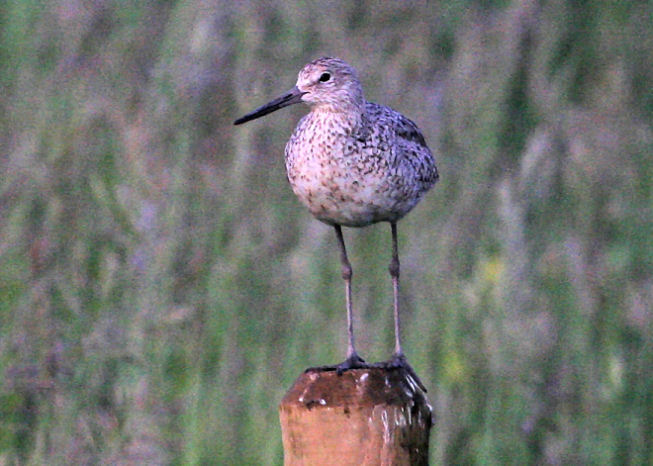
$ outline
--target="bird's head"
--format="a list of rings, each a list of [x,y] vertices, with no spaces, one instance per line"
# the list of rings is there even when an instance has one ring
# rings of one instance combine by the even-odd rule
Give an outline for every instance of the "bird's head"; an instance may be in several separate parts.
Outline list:
[[[355,70],[343,60],[336,58],[322,57],[305,65],[298,75],[296,86],[285,94],[240,118],[233,123],[237,125],[263,116],[282,108],[302,101],[316,110],[321,110],[337,112],[352,112],[363,113],[365,103],[362,88]]]
[[[339,58],[322,57],[308,64],[299,72],[296,87],[302,94],[301,100],[313,107],[321,107],[336,111],[351,111],[364,105],[362,88],[355,69]]]

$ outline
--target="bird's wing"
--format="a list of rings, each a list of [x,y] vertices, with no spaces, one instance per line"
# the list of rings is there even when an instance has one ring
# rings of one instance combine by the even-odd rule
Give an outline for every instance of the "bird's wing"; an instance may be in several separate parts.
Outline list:
[[[372,140],[377,139],[386,140],[393,155],[390,160],[406,174],[410,173],[413,180],[420,182],[421,189],[427,190],[438,180],[439,176],[435,159],[430,150],[423,135],[415,123],[398,112],[388,107],[367,101],[366,112],[370,121],[369,129],[372,134],[364,135],[366,139]]]
[[[402,115],[397,113],[398,117],[394,119],[395,123],[394,127],[397,140],[397,147],[403,153],[399,156],[414,167],[413,168],[420,181],[428,185],[432,185],[438,180],[439,176],[435,160],[427,144],[423,135],[415,123],[408,118]]]

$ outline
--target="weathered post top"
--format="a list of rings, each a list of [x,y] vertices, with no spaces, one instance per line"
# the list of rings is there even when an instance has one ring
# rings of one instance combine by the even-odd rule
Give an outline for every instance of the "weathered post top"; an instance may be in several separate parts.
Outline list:
[[[373,368],[347,370],[341,376],[334,371],[310,370],[300,375],[283,399],[279,407],[284,449],[284,465],[428,465],[428,449],[429,431],[432,424],[432,409],[425,394],[407,371],[402,368]]]

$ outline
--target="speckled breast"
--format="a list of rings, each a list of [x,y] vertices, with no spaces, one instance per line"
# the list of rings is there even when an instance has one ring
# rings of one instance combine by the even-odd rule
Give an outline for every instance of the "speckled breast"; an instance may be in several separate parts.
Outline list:
[[[364,143],[333,131],[319,137],[315,136],[316,132],[303,119],[286,147],[286,164],[288,179],[293,190],[300,200],[317,219],[329,224],[338,224],[346,226],[362,226],[381,221],[396,221],[404,215],[420,200],[405,184],[400,173],[392,167],[391,157],[377,148],[371,150],[365,147]]]

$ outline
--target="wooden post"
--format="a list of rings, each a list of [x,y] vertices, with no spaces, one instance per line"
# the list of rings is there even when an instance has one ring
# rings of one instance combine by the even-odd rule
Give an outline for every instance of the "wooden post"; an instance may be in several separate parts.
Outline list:
[[[428,465],[428,451],[429,431],[432,424],[432,409],[425,394],[404,369],[370,368],[349,370],[340,375],[333,371],[310,370],[300,375],[283,399],[279,407],[283,441],[285,466],[314,465]]]

